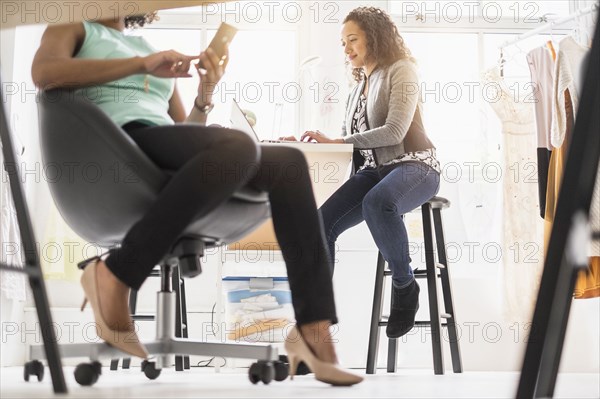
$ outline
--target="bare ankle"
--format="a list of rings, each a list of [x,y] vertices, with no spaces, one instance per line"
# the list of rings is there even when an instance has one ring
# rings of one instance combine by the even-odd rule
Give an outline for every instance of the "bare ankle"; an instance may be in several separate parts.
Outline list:
[[[318,359],[326,362],[336,364],[338,363],[337,357],[331,334],[329,328],[331,324],[329,321],[318,321],[300,326],[300,332],[303,338],[303,339]]]
[[[103,293],[98,298],[101,314],[110,328],[119,331],[130,330],[132,325],[132,321],[130,316],[128,302],[129,288],[113,274],[103,261],[97,263],[97,282],[99,291]]]
[[[97,264],[98,280],[107,283],[105,288],[110,288],[113,293],[118,293],[127,294],[129,291],[129,287],[116,277],[108,267],[105,262],[101,260]]]

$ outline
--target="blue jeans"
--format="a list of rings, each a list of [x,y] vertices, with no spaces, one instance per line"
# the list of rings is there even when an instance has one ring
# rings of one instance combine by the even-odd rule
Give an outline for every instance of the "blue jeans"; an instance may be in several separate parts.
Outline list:
[[[396,288],[405,288],[415,279],[410,264],[408,237],[403,218],[404,214],[417,208],[438,193],[441,175],[427,165],[419,162],[404,162],[374,169],[370,168],[363,169],[354,175],[327,200],[320,209],[324,225],[324,229],[333,267],[335,260],[335,244],[339,235],[348,229],[365,221],[379,250],[389,265]]]

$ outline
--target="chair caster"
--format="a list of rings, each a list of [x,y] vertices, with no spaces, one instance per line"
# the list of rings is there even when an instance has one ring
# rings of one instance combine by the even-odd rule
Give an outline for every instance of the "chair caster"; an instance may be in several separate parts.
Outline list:
[[[160,369],[156,368],[156,363],[154,362],[150,362],[146,360],[144,360],[141,365],[141,369],[144,373],[148,379],[153,380],[159,377],[161,373],[162,369]]]
[[[24,379],[27,383],[31,375],[37,376],[38,382],[42,382],[44,375],[44,366],[41,362],[37,360],[33,360],[25,363],[24,368]]]
[[[270,383],[274,379],[275,375],[275,368],[272,362],[264,361],[260,361],[252,364],[249,370],[249,378],[252,383],[257,384],[260,380],[266,385]]]
[[[98,380],[101,373],[101,368],[102,366],[100,362],[95,361],[91,363],[82,363],[77,366],[74,372],[75,381],[82,386],[91,386],[95,384]]]
[[[289,375],[289,364],[286,363],[282,361],[277,361],[273,362],[275,374],[274,380],[280,382],[286,380]]]

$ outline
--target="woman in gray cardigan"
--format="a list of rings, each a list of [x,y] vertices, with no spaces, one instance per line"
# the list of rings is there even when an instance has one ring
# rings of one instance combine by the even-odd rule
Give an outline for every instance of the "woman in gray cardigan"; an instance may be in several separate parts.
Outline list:
[[[413,327],[418,304],[419,288],[410,266],[408,238],[402,215],[418,207],[437,194],[440,182],[440,165],[435,156],[435,147],[425,133],[420,93],[415,62],[391,18],[381,9],[370,7],[363,7],[352,10],[343,22],[342,43],[357,84],[348,98],[343,138],[330,139],[318,131],[306,131],[302,138],[324,143],[352,143],[355,149],[355,165],[358,171],[320,208],[331,257],[335,257],[335,242],[342,232],[365,220],[380,251],[392,270],[393,284],[392,308],[386,332],[388,337],[396,338],[405,334]]]

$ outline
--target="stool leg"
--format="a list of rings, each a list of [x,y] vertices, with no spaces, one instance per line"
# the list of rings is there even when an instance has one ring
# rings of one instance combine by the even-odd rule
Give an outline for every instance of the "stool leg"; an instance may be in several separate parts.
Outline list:
[[[368,349],[366,372],[368,374],[374,374],[376,370],[377,357],[378,353],[379,336],[380,332],[379,330],[381,318],[384,286],[384,277],[385,261],[380,251],[378,254],[377,267],[375,279],[373,304]]]
[[[182,319],[182,332],[183,338],[188,338],[188,329],[187,308],[186,301],[185,280],[182,278],[180,278],[180,293],[181,297]],[[184,358],[184,369],[190,370],[190,358],[187,354]]]
[[[446,320],[448,332],[453,369],[454,373],[462,373],[463,369],[462,364],[459,341],[457,330],[457,321],[453,302],[450,278],[449,266],[446,255],[445,246],[445,238],[440,209],[437,208],[433,210],[434,223],[439,263],[444,266],[440,271],[445,312],[451,316]]]
[[[389,338],[388,341],[388,348],[387,371],[389,373],[395,373],[397,369],[397,358],[398,344],[397,346],[398,338]]]
[[[172,283],[173,289],[175,293],[175,303],[176,307],[175,312],[175,338],[182,338],[182,330],[181,303],[180,282],[181,280],[179,271],[179,267],[174,267],[172,271]],[[176,371],[183,371],[184,369],[183,356],[179,355],[175,355],[175,367]]]
[[[427,274],[428,296],[429,300],[430,322],[432,338],[432,344],[434,371],[435,375],[444,374],[443,357],[441,342],[441,331],[440,316],[438,307],[437,292],[437,276],[433,244],[433,236],[431,214],[431,208],[430,204],[426,203],[422,205],[422,215],[424,238]]]

